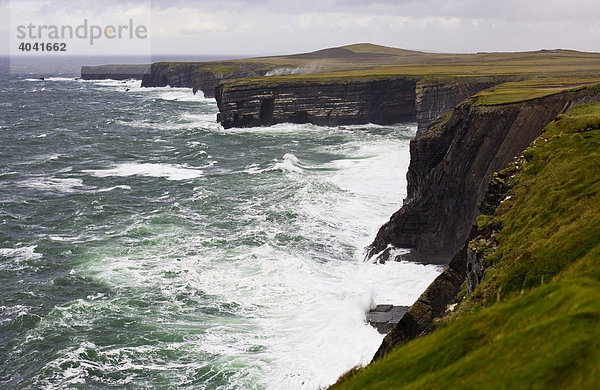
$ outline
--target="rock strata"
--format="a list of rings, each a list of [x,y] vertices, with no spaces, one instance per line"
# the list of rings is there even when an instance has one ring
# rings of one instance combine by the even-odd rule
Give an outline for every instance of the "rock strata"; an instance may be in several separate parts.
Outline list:
[[[468,223],[470,231],[462,241],[460,248],[452,258],[447,268],[439,275],[386,336],[372,361],[378,361],[393,348],[432,331],[437,320],[452,310],[463,294],[470,295],[485,276],[487,254],[492,253],[496,247],[495,235],[501,228],[488,217],[494,214],[501,203],[509,196],[509,192],[522,168],[524,157],[509,159],[508,154],[519,155],[541,132],[547,123],[563,112],[588,99],[585,90],[565,92],[530,101],[490,107],[473,106],[474,101],[466,102],[455,110],[453,115],[459,115],[460,119],[439,121],[417,139],[431,137],[425,144],[431,156],[440,150],[440,145],[447,144],[450,150],[458,139],[459,145],[469,145],[477,150],[465,151],[463,147],[460,162],[468,167],[467,176],[471,181],[481,156],[476,152],[482,148],[495,156],[488,164],[488,170],[498,165],[500,172],[491,172],[491,179],[481,179],[479,186],[483,186],[483,197],[473,208],[483,213],[476,225],[472,225],[474,217]],[[457,172],[444,165],[443,173],[431,174],[447,159],[443,158],[430,164],[423,181],[413,185],[412,191],[417,191],[417,197],[410,200],[402,209],[416,214],[411,205],[423,201],[431,207],[436,205],[434,194],[423,191],[423,187],[432,185],[431,177],[439,184],[453,182],[440,179],[445,175],[453,175]],[[486,129],[496,146],[491,149],[480,142],[476,142],[479,132]],[[454,206],[462,198],[451,198],[455,187],[435,188],[444,193]],[[461,123],[470,125],[463,131],[451,131],[452,137],[443,138],[443,134]],[[474,120],[481,115],[492,115],[496,122],[491,122],[505,130],[501,131],[486,120]],[[459,238],[444,235],[445,230],[439,230],[440,239]],[[457,188],[465,188],[466,180],[459,180]],[[419,148],[415,148],[412,158],[423,151]],[[408,214],[403,213],[395,218],[407,218]],[[506,116],[509,120],[496,121]],[[440,144],[436,144],[431,139],[437,139]],[[452,176],[455,182],[459,177]],[[526,113],[530,118],[523,117]]]
[[[422,80],[417,83],[415,93],[416,121],[418,125],[419,134],[425,131],[430,123],[447,113],[451,112],[454,107],[462,101],[478,92],[512,79],[508,77],[503,78],[495,77],[470,77],[460,80]]]
[[[407,197],[404,204],[379,231],[369,250],[369,255],[377,254],[390,245],[400,248],[413,248],[405,259],[428,263],[447,264],[462,246],[469,233],[472,222],[479,212],[479,207],[493,173],[503,168],[540,134],[543,127],[558,115],[571,107],[585,94],[584,90],[563,92],[541,98],[509,104],[490,106],[477,105],[476,99],[468,99],[457,106],[450,116],[431,125],[428,129],[413,140],[410,145],[411,161],[407,175]]]
[[[222,80],[260,76],[265,74],[259,68],[263,65],[248,63],[243,66],[235,65],[230,65],[226,62],[220,64],[223,70],[213,67],[208,63],[165,63],[155,63],[151,65],[150,72],[143,77],[142,82],[142,87],[163,87],[167,86],[176,87],[185,87],[192,88],[193,93],[200,91],[207,97],[214,97],[215,85]],[[227,70],[227,66],[232,67]]]
[[[267,126],[282,122],[301,123],[310,123],[320,125],[335,125],[369,123],[389,124],[414,120],[415,116],[414,95],[416,80],[403,78],[390,79],[360,80],[338,80],[323,82],[282,82],[272,83],[264,81],[220,83],[216,88],[215,95],[220,112],[218,119],[225,128],[238,127]]]
[[[225,128],[236,127],[266,126],[285,122],[327,125],[362,124],[368,123],[385,124],[414,121],[418,123],[419,131],[423,131],[432,120],[449,111],[462,100],[482,90],[507,80],[504,78],[494,78],[468,77],[459,80],[455,79],[432,81],[426,81],[402,77],[361,79],[296,80],[271,82],[267,79],[236,81],[225,81],[216,85],[215,95],[220,111],[219,120]]]
[[[467,248],[465,244],[462,250],[458,252],[450,264],[430,285],[394,327],[385,337],[373,358],[373,361],[379,360],[393,348],[431,330],[434,325],[434,319],[440,317],[445,311],[448,305],[456,296],[465,278],[466,272],[466,254]]]

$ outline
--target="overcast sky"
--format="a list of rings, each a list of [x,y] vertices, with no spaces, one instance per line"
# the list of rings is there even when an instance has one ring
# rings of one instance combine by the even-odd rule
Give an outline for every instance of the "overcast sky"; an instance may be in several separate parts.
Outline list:
[[[269,0],[207,1],[173,0],[135,1],[98,0],[66,1],[62,0],[32,1],[13,0],[10,9],[11,27],[2,22],[4,51],[8,40],[12,42],[16,33],[15,22],[76,24],[86,18],[100,25],[119,23],[132,18],[137,22],[149,25],[150,40],[146,41],[153,54],[236,55],[263,55],[302,52],[360,42],[368,42],[403,48],[442,52],[513,51],[547,48],[565,48],[589,51],[600,51],[600,0],[377,0],[373,1],[357,0],[281,1]],[[100,54],[117,54],[132,53],[131,44],[111,47],[112,42],[97,45],[93,50],[113,52]],[[4,10],[9,2],[0,0]]]

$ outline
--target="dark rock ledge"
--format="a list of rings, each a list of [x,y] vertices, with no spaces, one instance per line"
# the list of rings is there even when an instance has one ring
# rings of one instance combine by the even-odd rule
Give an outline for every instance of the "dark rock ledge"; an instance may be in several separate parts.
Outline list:
[[[409,306],[396,306],[389,304],[380,304],[366,313],[366,319],[369,324],[377,329],[379,333],[386,334],[398,323],[408,310]]]

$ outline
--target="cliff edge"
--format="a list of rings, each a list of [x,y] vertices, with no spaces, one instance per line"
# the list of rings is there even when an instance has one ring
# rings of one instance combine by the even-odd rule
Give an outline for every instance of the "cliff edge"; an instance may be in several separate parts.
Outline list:
[[[574,106],[587,93],[582,89],[561,92],[529,100],[497,105],[481,105],[476,97],[468,99],[457,106],[451,114],[435,123],[413,140],[410,146],[411,160],[407,176],[407,196],[404,206],[392,216],[388,222],[382,226],[369,249],[369,257],[384,251],[390,245],[401,248],[411,248],[411,252],[404,258],[425,263],[448,264],[468,236],[473,219],[477,216],[481,202],[493,173],[504,167],[539,135],[543,127],[557,116]]]

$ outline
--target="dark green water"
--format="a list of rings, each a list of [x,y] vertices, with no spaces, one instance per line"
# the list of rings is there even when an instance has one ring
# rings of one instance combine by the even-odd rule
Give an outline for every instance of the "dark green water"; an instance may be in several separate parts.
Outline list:
[[[363,249],[404,197],[409,141],[414,135],[413,125],[335,127],[284,124],[269,128],[223,130],[215,121],[216,103],[181,89],[141,89],[138,82],[85,82],[64,78],[37,80],[35,76],[12,76],[1,78],[0,125],[0,389],[147,388],[263,389],[316,388],[330,383],[347,369],[369,360],[383,338],[364,322],[364,312],[374,303],[410,304],[438,273],[437,267],[400,263],[375,265],[362,262]]]

